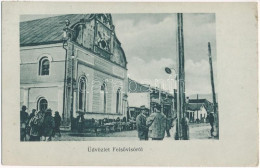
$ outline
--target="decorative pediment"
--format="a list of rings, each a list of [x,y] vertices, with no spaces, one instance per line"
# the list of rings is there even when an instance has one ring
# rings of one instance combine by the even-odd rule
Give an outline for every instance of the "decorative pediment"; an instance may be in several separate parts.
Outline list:
[[[126,67],[126,60],[125,55],[120,43],[115,34],[115,31],[114,26],[112,20],[112,16],[109,14],[94,14],[89,17],[90,18],[85,18],[81,19],[78,23],[74,24],[73,29],[73,41],[84,47],[93,51],[103,57],[123,67]]]

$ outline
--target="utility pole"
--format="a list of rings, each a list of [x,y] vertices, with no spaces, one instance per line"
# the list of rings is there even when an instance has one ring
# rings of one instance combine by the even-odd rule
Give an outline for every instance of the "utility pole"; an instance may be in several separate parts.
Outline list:
[[[183,15],[182,13],[178,13],[177,15],[178,29],[177,28],[178,34],[178,75],[179,79],[178,84],[178,106],[177,104],[179,110],[178,125],[182,127],[181,128],[179,133],[179,139],[187,139],[188,135],[187,129],[187,125],[185,125],[186,121],[185,114],[185,91],[185,81],[184,56],[184,47],[183,28]]]
[[[219,137],[219,124],[218,115],[218,111],[216,105],[217,107],[216,101],[215,90],[214,81],[213,68],[212,63],[211,48],[210,42],[208,42],[208,49],[209,61],[210,67],[211,83],[212,88],[213,100],[213,105],[215,117],[216,128],[217,130],[216,129],[217,134],[216,137]]]
[[[198,93],[197,95],[197,119],[196,120],[199,118],[198,113]]]

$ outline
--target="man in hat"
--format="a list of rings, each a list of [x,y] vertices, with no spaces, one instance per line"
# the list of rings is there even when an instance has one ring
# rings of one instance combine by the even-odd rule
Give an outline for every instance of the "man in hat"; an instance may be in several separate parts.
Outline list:
[[[162,113],[161,112],[161,106],[159,105],[158,104],[155,108],[155,112],[150,115],[147,120],[147,125],[149,128],[150,138],[151,136],[152,140],[163,140],[164,136],[165,136],[166,126],[166,116]]]
[[[143,105],[139,108],[141,109],[141,113],[137,116],[136,120],[136,124],[138,133],[138,136],[140,140],[148,140],[148,127],[146,125],[146,120],[148,113],[148,109]]]
[[[20,113],[20,141],[25,141],[26,133],[26,129],[28,122],[28,113],[26,111],[27,107],[23,105],[21,110]]]
[[[209,115],[209,122],[211,126],[211,131],[210,129],[211,135],[213,138],[214,126],[214,114],[212,111]]]

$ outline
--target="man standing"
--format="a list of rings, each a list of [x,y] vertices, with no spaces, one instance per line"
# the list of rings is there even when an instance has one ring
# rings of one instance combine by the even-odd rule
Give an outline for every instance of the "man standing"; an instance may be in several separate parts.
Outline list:
[[[148,109],[143,105],[139,108],[141,108],[141,113],[137,116],[136,120],[136,124],[138,133],[138,136],[140,140],[148,140],[148,127],[146,125],[146,120],[148,113]]]
[[[55,124],[54,133],[53,131],[53,135],[54,137],[57,132],[59,137],[61,136],[60,130],[61,120],[61,116],[60,116],[58,111],[56,111],[55,114],[54,118]]]
[[[168,137],[172,136],[170,134],[170,129],[172,128],[173,120],[172,113],[171,110],[168,114],[168,116],[166,122],[166,131],[167,137]]]
[[[155,112],[150,115],[147,120],[147,125],[149,128],[150,136],[152,139],[153,140],[163,140],[164,136],[165,136],[166,126],[166,117],[165,115],[161,113],[161,105],[157,105],[155,109]]]
[[[211,126],[211,131],[210,129],[211,135],[211,137],[215,136],[213,135],[214,129],[214,116],[212,111],[209,116],[209,122]]]
[[[51,141],[52,140],[53,130],[55,126],[55,124],[54,120],[52,116],[52,111],[51,109],[47,109],[45,113],[45,115],[43,123],[43,132],[44,140],[49,141]]]
[[[39,121],[40,123],[39,119],[40,121],[39,116],[39,111],[35,116],[31,118],[29,122],[30,130],[30,141],[40,141],[40,128]]]
[[[26,109],[26,106],[22,106],[22,108],[20,112],[20,141],[25,141],[26,133],[26,129],[28,122],[28,113],[26,111],[27,107]]]

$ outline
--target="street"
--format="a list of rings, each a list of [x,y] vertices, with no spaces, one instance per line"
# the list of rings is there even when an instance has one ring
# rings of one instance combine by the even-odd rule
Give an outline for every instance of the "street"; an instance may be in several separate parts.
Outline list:
[[[137,132],[136,130],[132,130],[130,131],[115,132],[109,133],[101,133],[97,135],[93,133],[81,133],[83,134],[78,133],[64,132],[62,133],[61,137],[54,136],[53,141],[120,141],[138,141]],[[189,125],[190,135],[190,140],[210,139],[210,127],[209,123],[204,123],[196,124],[192,123]],[[174,140],[175,127],[174,127],[170,130],[171,134],[171,137],[165,137],[164,140]]]

